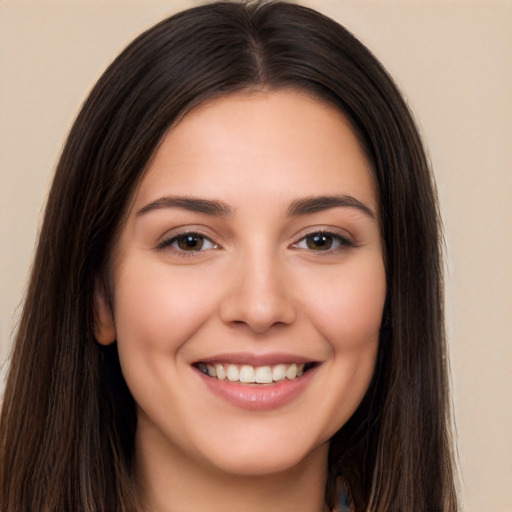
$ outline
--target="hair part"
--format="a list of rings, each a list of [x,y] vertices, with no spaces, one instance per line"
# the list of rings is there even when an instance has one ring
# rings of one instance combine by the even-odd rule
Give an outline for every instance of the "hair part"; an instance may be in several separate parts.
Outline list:
[[[335,476],[342,475],[350,484],[357,511],[455,512],[457,508],[452,463],[443,309],[440,224],[434,184],[415,123],[395,84],[377,60],[353,35],[332,20],[308,8],[281,2],[217,3],[187,10],[159,23],[133,41],[109,67],[89,95],[70,132],[55,173],[11,361],[0,425],[0,509],[11,512],[20,510],[57,511],[140,510],[134,467],[135,404],[121,374],[116,346],[102,347],[95,341],[93,299],[96,279],[105,277],[110,255],[135,190],[164,136],[185,114],[204,102],[240,91],[295,89],[332,105],[348,118],[370,160],[377,189],[388,290],[376,368],[371,386],[357,411],[331,441],[326,502],[332,508]]]

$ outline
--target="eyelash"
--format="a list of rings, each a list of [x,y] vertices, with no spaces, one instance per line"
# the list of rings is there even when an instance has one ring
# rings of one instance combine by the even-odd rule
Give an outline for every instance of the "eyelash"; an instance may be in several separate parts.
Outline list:
[[[356,246],[356,245],[350,238],[331,231],[323,230],[317,230],[306,234],[300,239],[290,246],[295,249],[310,251],[321,254],[334,254]],[[162,240],[157,246],[157,250],[163,250],[167,248],[171,248],[178,254],[184,257],[188,257],[196,255],[200,252],[211,249],[216,249],[220,247],[207,236],[197,231],[185,231]],[[332,244],[337,245],[333,248],[331,247],[316,250],[309,247],[300,247],[300,244],[306,242],[313,237],[321,237],[330,239]],[[194,237],[202,240],[201,248],[197,249],[186,250],[175,246],[181,239],[185,239]],[[205,249],[203,247],[204,243],[211,245]]]
[[[212,245],[206,249],[220,248],[220,246],[212,241],[209,237],[199,232],[195,231],[186,231],[181,233],[175,234],[168,238],[163,239],[157,246],[157,250],[163,250],[167,248],[171,248],[178,254],[185,257],[192,256],[200,252],[203,247],[201,246],[199,250],[185,250],[178,247],[173,247],[174,244],[178,243],[180,239],[185,239],[188,237],[195,237],[202,240],[204,245],[205,242]]]
[[[326,230],[316,230],[308,233],[299,240],[291,245],[293,248],[303,250],[309,250],[321,254],[336,254],[350,248],[356,247],[356,243],[349,238],[338,233]],[[308,247],[298,247],[303,242],[307,243],[308,239],[316,236],[330,238],[337,246],[333,248],[329,247],[326,249],[321,249],[315,250]]]

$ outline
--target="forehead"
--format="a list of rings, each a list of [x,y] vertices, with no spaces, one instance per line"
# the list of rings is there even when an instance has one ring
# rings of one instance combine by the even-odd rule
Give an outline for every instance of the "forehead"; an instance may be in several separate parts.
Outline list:
[[[168,132],[155,154],[137,192],[135,206],[155,200],[155,196],[165,194],[189,194],[214,196],[225,193],[236,202],[246,193],[280,197],[296,193],[332,193],[332,189],[340,188],[367,201],[376,202],[376,194],[370,164],[348,120],[339,110],[304,93],[293,90],[240,92],[208,101],[189,112]]]

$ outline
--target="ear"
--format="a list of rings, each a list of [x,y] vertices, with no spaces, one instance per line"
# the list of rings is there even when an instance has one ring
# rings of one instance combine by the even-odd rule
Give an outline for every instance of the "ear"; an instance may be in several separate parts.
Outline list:
[[[98,343],[102,345],[110,345],[116,340],[116,333],[114,320],[111,305],[106,293],[104,284],[100,279],[96,279],[94,298],[94,315],[95,317],[94,332],[95,337]]]

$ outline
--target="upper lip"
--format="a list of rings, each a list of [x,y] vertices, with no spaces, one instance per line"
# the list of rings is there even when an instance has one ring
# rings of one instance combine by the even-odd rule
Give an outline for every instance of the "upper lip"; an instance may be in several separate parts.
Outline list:
[[[242,365],[261,366],[281,364],[304,363],[313,363],[318,362],[313,359],[299,355],[281,352],[257,354],[259,353],[231,353],[217,354],[205,357],[194,362],[194,364],[202,363],[217,364],[225,363],[230,364]]]

